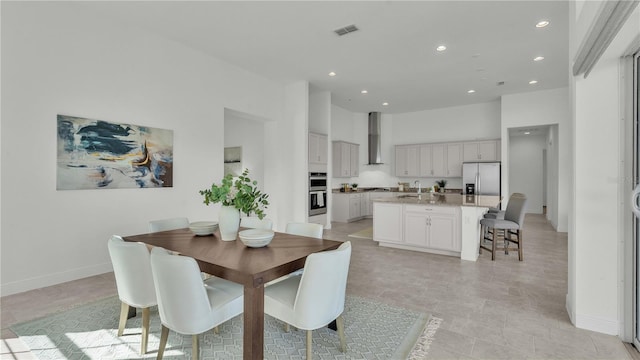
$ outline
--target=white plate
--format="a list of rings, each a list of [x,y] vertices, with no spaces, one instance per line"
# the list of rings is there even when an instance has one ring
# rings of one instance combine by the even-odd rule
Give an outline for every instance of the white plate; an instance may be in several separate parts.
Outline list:
[[[210,227],[214,227],[218,225],[218,222],[214,221],[197,221],[199,222],[194,222],[190,223],[189,227],[192,228]]]
[[[267,246],[272,240],[274,236],[274,232],[270,230],[260,229],[251,229],[240,231],[238,235],[240,239],[246,246],[255,248]]]
[[[262,239],[275,236],[274,235],[274,231],[265,229],[247,229],[249,230],[244,230],[239,232],[239,236],[244,238],[247,239]]]
[[[202,221],[198,222],[194,222],[190,223],[189,228],[195,235],[200,236],[207,236],[212,234],[216,231],[218,227],[218,223],[214,221]]]

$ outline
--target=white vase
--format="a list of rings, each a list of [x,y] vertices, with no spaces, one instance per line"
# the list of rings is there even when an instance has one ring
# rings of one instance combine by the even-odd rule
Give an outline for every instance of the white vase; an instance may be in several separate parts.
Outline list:
[[[240,219],[240,215],[239,210],[234,207],[230,206],[222,206],[219,213],[219,218],[218,220],[221,237],[223,241],[231,241],[236,240],[239,228]]]

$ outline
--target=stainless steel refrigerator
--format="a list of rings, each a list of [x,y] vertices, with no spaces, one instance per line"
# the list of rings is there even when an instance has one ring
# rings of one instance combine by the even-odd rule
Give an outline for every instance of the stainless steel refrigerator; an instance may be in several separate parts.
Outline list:
[[[501,196],[501,162],[463,162],[463,193],[470,195],[492,195]]]

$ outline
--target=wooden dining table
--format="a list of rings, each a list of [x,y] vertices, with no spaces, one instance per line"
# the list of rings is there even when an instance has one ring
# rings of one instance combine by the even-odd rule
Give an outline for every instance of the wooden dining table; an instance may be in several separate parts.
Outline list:
[[[158,246],[194,258],[203,272],[244,285],[244,310],[243,359],[263,359],[264,347],[264,287],[265,283],[303,268],[307,256],[314,253],[338,248],[342,242],[276,232],[274,238],[268,246],[260,248],[250,248],[244,245],[240,239],[229,241],[222,241],[218,230],[211,236],[196,236],[188,228],[123,237],[125,241],[140,242],[153,246]]]

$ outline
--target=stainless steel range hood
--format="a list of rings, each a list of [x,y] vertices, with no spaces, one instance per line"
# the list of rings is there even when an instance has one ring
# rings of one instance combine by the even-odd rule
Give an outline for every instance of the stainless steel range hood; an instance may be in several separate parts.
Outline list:
[[[382,164],[381,153],[381,144],[380,140],[381,124],[381,112],[370,112],[368,118],[368,125],[369,129],[368,134],[368,165],[378,165]]]

